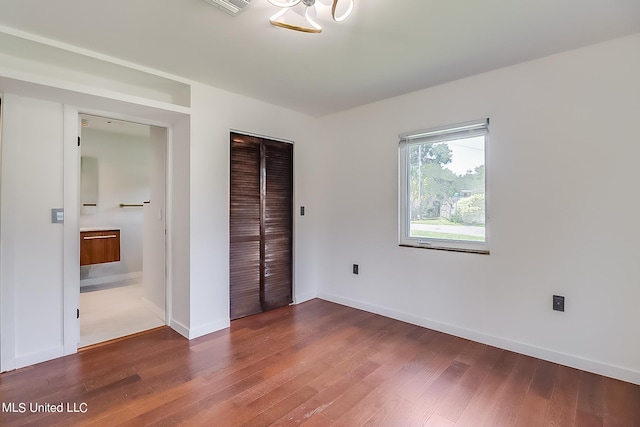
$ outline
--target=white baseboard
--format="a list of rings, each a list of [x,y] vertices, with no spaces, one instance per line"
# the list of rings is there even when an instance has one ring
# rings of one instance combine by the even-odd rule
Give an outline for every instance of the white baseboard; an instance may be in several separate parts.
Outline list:
[[[176,319],[172,319],[170,322],[169,326],[177,332],[186,338],[189,339],[189,328],[185,326],[181,323],[180,322],[175,320]]]
[[[174,319],[172,319],[170,323],[170,327],[175,330],[183,336],[189,340],[197,338],[229,327],[230,325],[230,321],[227,317],[227,319],[222,319],[216,322],[212,322],[208,324],[193,328],[189,328]]]
[[[140,272],[135,272],[122,274],[99,277],[91,278],[84,279],[80,280],[80,287],[95,285],[99,285],[103,284],[135,279],[139,279],[143,277],[142,271],[138,271]]]
[[[230,327],[230,318],[222,319],[215,322],[213,322],[190,329],[189,339],[193,339],[202,336]]]
[[[142,300],[145,307],[162,320],[165,321],[166,317],[165,316],[165,311],[164,309],[159,307],[147,299],[143,297]]]
[[[304,294],[296,295],[295,294],[293,304],[300,304],[313,299],[317,297],[317,293],[308,293]]]
[[[640,386],[640,372],[633,371],[628,369],[567,354],[519,342],[513,341],[444,323],[375,305],[354,300],[323,292],[319,292],[318,298],[398,320],[474,341],[567,366],[632,383]]]
[[[60,346],[56,346],[49,349],[26,355],[16,356],[15,361],[15,368],[17,369],[43,362],[64,356],[64,348],[61,344]]]

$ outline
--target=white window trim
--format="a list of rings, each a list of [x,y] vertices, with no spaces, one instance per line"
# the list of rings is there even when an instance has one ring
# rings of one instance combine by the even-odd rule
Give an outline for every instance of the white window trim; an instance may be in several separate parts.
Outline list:
[[[490,216],[489,212],[490,202],[488,179],[489,170],[487,164],[489,145],[489,118],[423,130],[399,134],[398,183],[398,202],[399,206],[398,215],[398,238],[399,246],[466,252],[485,254],[489,254],[490,222]],[[444,239],[409,237],[410,218],[408,209],[409,195],[409,171],[408,164],[409,146],[418,144],[442,142],[467,137],[480,136],[485,135],[484,156],[485,160],[485,242],[477,242],[459,241]]]

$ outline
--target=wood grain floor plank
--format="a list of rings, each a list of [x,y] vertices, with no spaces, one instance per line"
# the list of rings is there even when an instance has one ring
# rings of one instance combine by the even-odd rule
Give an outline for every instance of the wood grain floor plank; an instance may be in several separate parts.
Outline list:
[[[518,355],[516,365],[506,382],[500,395],[494,405],[492,413],[485,425],[491,427],[498,425],[512,426],[515,425],[522,403],[528,391],[536,369],[537,360],[528,356]]]
[[[530,392],[545,399],[550,400],[551,398],[555,382],[558,365],[551,362],[538,359],[535,374],[530,386]]]
[[[331,335],[315,340],[305,349],[300,349],[292,360],[284,359],[274,365],[280,365],[282,369],[273,369],[274,364],[267,364],[267,368],[261,371],[261,375],[264,381],[241,394],[248,395],[255,399],[256,393],[261,393],[257,389],[264,390],[264,386],[268,379],[279,372],[285,372],[289,374],[296,366],[305,366],[295,362],[303,359],[307,363],[313,363],[314,359],[321,358],[324,369],[323,375],[342,379],[345,378],[345,373],[357,365],[362,356],[354,362],[349,359],[353,353],[358,352],[358,343],[366,341],[366,334],[360,334],[356,337],[346,340],[352,330],[345,326],[340,333],[344,335],[339,339]],[[230,416],[237,416],[245,420],[250,413],[245,410],[244,402],[236,396],[234,405],[222,405],[198,414],[197,419],[203,419],[209,417],[215,417],[219,414],[228,420]],[[328,388],[331,383],[324,379],[319,382]],[[338,370],[331,369],[332,363],[337,365]],[[254,404],[251,408],[255,411],[260,406]],[[313,387],[313,380],[308,384]],[[304,411],[303,406],[297,411]],[[328,338],[329,342],[322,342]],[[342,363],[346,359],[349,363]],[[366,324],[372,324],[369,320]]]
[[[604,422],[603,417],[604,404],[602,378],[601,376],[583,371],[580,375],[576,408],[576,424],[587,427],[602,427]]]
[[[360,363],[357,367],[350,367],[351,369],[343,373],[335,380],[327,381],[326,386],[318,389],[317,385],[312,387],[318,392],[314,397],[287,414],[273,425],[278,426],[288,425],[292,422],[298,424],[329,407],[333,402],[337,400],[351,388],[376,369],[379,365],[371,361],[365,360]]]
[[[336,421],[334,426],[346,427],[361,426],[368,422],[372,423],[375,419],[380,418],[384,418],[385,413],[393,409],[393,407],[389,408],[389,405],[394,405],[399,403],[401,399],[396,395],[392,394],[378,384],[372,383],[371,385],[372,391],[352,408],[343,414]],[[384,412],[380,414],[377,413],[385,406]],[[376,418],[372,421],[369,420],[375,415]],[[395,370],[393,368],[388,371]]]
[[[379,352],[370,359],[381,366],[347,392],[339,400],[323,411],[323,415],[335,421],[339,421],[345,425],[356,422],[353,417],[366,412],[368,407],[375,407],[375,403],[384,392],[380,390],[380,386],[387,381],[420,351],[421,345],[413,341],[404,341],[396,335],[390,338]],[[371,393],[377,390],[372,399],[366,399]]]
[[[417,356],[411,360],[383,386],[388,394],[392,394],[397,395],[408,401],[415,402],[436,379],[451,366],[454,359],[462,350],[464,346],[468,345],[470,341],[465,341],[449,340],[446,335],[442,334],[435,337],[423,351],[418,352]]]
[[[232,425],[242,425],[252,419],[288,398],[302,389],[306,388],[308,383],[328,369],[328,365],[321,363],[313,365],[307,370],[265,393],[261,391],[255,394],[253,390],[249,390],[245,393],[240,394],[228,402],[232,405],[221,406],[221,405],[199,414],[195,421],[204,425],[212,419],[218,419],[233,420]]]
[[[543,360],[537,360],[535,373],[527,391],[517,418],[515,425],[519,427],[529,427],[544,426],[545,421],[544,416],[548,411],[554,384],[557,365]]]
[[[580,371],[569,367],[559,366],[550,403],[545,420],[545,425],[552,427],[572,426],[575,425],[577,400]]]
[[[289,396],[289,398],[282,400],[268,409],[262,412],[242,425],[248,427],[256,427],[269,426],[296,408],[303,404],[317,394],[317,391],[311,387],[307,386]]]
[[[365,413],[364,423],[360,424],[352,424],[355,425],[361,425],[365,427],[382,426],[395,421],[391,416],[396,413],[409,403],[401,397],[396,395],[387,394],[384,399],[378,400],[375,409],[372,413]]]
[[[436,414],[440,417],[453,421],[457,421],[471,400],[482,383],[497,361],[502,351],[494,347],[474,343],[469,349],[456,359],[456,360],[469,365],[469,369],[464,374],[460,381],[450,393],[443,400],[436,410]]]
[[[605,427],[631,427],[640,426],[640,387],[634,385],[626,382],[619,381],[609,378],[603,378],[603,388],[604,398],[603,408],[604,412],[603,423]]]
[[[0,375],[0,398],[6,409],[0,412],[0,426],[79,426],[83,427],[164,425],[215,426],[373,426],[510,426],[580,427],[594,425],[608,427],[640,427],[640,386],[572,369],[321,300],[313,300],[303,304],[278,309],[232,322],[231,327],[190,341],[168,328]],[[10,403],[87,404],[87,413],[10,412]]]
[[[442,403],[456,387],[467,370],[469,366],[454,359],[445,370],[432,382],[415,402],[416,407],[420,409],[421,419],[426,420],[432,416],[439,408]]]
[[[548,409],[550,401],[534,393],[527,393],[524,399],[516,421],[514,425],[516,427],[531,427],[544,426],[544,415]]]
[[[398,402],[388,410],[378,411],[375,417],[373,417],[364,424],[368,426],[374,426],[395,427],[399,426],[408,427],[421,427],[427,422],[427,416],[423,408],[413,402],[408,401],[398,396]]]
[[[484,425],[489,418],[493,408],[496,404],[504,386],[515,366],[517,361],[517,354],[501,350],[498,359],[491,370],[478,389],[460,416],[456,423],[456,427],[461,426],[477,427]]]
[[[98,413],[92,410],[87,416],[83,417],[82,424],[87,427],[98,427],[108,425],[122,425],[140,417],[145,414],[164,407],[179,398],[186,395],[193,396],[199,396],[201,392],[208,384],[201,378],[195,379],[159,393],[152,393],[138,399],[135,405],[125,405],[117,410],[113,409],[104,413]],[[168,407],[167,412],[171,411]]]
[[[322,413],[317,413],[312,416],[308,419],[299,425],[306,427],[328,427],[332,425],[333,421],[324,416]]]
[[[424,425],[424,427],[454,427],[456,423],[450,420],[437,414],[433,414],[427,421]]]

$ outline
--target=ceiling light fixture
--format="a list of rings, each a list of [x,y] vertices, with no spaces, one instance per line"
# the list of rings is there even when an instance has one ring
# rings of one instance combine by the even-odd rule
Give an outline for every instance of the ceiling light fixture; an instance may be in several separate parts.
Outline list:
[[[234,16],[240,13],[243,9],[249,5],[252,0],[202,0],[209,4],[217,7],[231,15]]]
[[[322,33],[322,28],[315,20],[317,16],[316,0],[273,0],[268,0],[272,5],[283,8],[270,18],[270,22],[273,26],[302,32],[313,33]],[[354,5],[354,0],[317,0],[319,4],[326,7],[331,7],[331,15],[334,21],[341,22],[345,20],[352,12]],[[289,23],[285,21],[284,16],[290,12],[295,13],[303,17],[310,26],[302,26]],[[347,5],[345,10],[344,4]],[[338,9],[339,3],[341,7]]]

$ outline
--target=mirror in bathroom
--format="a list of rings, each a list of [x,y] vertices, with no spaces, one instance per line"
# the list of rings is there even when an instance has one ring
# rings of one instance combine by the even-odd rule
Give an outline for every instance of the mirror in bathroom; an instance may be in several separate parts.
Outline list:
[[[87,157],[83,156],[81,159],[81,191],[80,195],[81,207],[81,214],[93,214],[97,213],[98,193],[98,159],[93,157]]]

